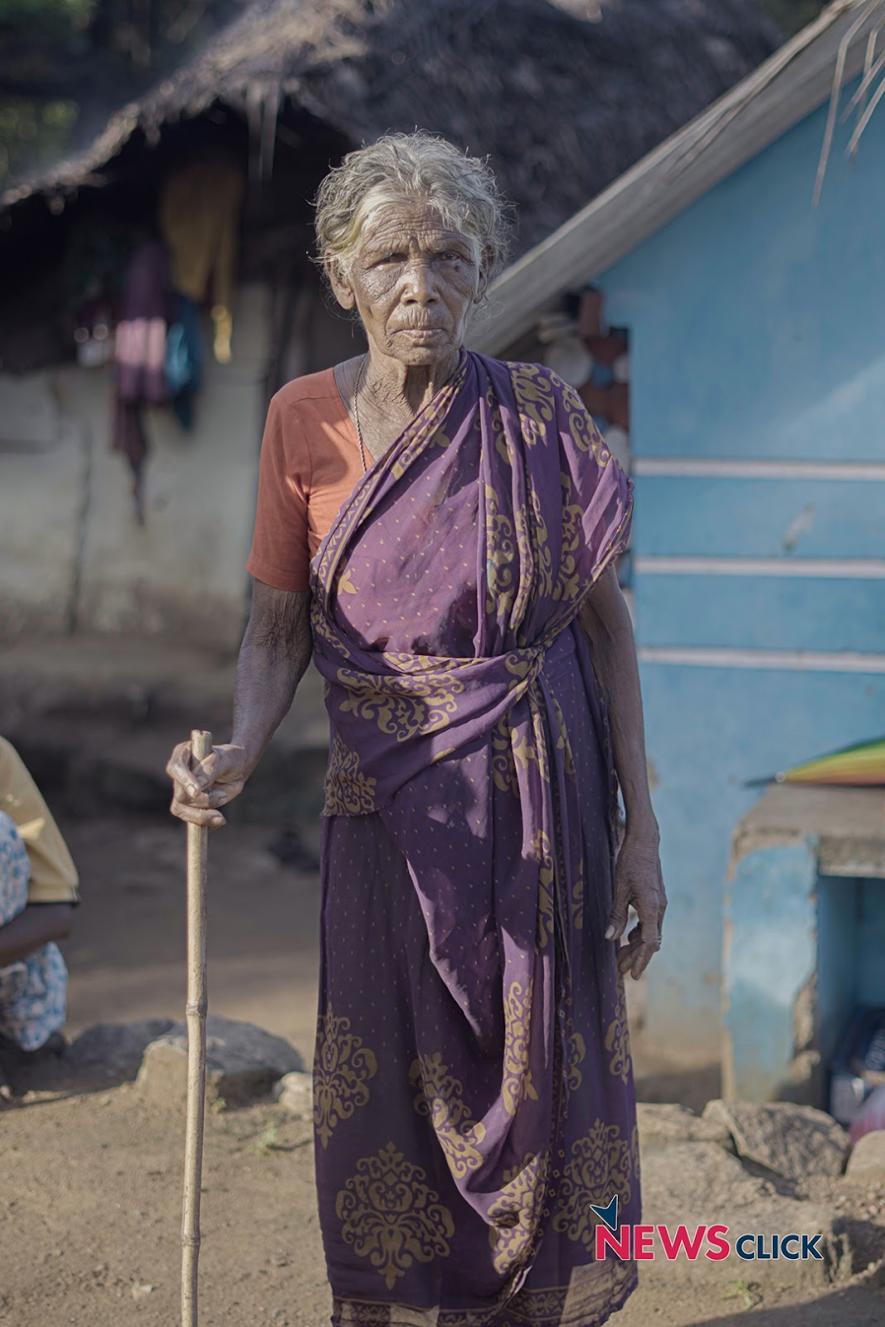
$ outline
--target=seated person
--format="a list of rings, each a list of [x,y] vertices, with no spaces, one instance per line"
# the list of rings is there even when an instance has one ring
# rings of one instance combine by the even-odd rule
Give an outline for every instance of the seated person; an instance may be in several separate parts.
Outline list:
[[[60,1031],[66,1016],[67,969],[56,941],[70,934],[73,908],[80,903],[77,872],[65,843],[41,795],[14,746],[0,736],[0,1050],[28,1052],[64,1043]]]

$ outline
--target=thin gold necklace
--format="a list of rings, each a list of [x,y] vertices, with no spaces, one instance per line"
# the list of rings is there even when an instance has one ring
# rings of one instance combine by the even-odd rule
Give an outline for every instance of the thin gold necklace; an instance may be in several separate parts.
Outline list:
[[[359,414],[358,399],[359,391],[361,387],[364,374],[368,363],[368,355],[361,366],[354,394],[354,413],[364,474],[367,472],[368,468],[366,457],[366,449],[364,443]]]
[[[353,398],[354,416],[358,438],[364,475],[368,469],[366,454],[367,450],[364,443],[359,413],[358,398],[368,364],[369,357],[366,355],[360,368]],[[450,381],[460,363],[460,356],[456,369],[446,382]]]

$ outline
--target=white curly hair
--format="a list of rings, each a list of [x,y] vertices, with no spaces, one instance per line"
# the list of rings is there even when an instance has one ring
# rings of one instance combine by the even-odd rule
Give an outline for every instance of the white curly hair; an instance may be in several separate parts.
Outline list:
[[[447,224],[473,240],[487,281],[502,264],[506,255],[512,223],[512,210],[502,195],[487,160],[469,154],[443,138],[420,130],[410,133],[388,133],[371,144],[350,152],[323,178],[315,199],[315,229],[319,259],[327,273],[333,265],[345,276],[359,247],[366,221],[381,208],[404,201],[425,200]]]

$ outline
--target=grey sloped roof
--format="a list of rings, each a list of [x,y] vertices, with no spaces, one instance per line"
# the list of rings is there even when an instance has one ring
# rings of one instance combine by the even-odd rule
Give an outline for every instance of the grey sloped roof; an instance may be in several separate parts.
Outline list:
[[[536,242],[645,154],[755,68],[780,44],[779,30],[747,0],[325,0],[256,0],[194,57],[140,99],[116,112],[92,145],[48,170],[9,186],[1,200],[7,208],[37,192],[65,191],[88,185],[140,128],[150,134],[171,119],[196,114],[218,100],[245,107],[274,106],[281,91],[358,144],[391,129],[425,128],[490,157],[504,189],[517,205],[521,219],[519,249]]]
[[[575,284],[597,276],[827,100],[838,80],[849,81],[862,71],[870,50],[869,39],[882,25],[885,0],[835,0],[817,18],[732,89],[656,147],[508,267],[492,285],[488,307],[475,319],[469,344],[485,353],[500,354],[535,324],[539,313]],[[835,114],[838,102],[830,101],[830,117]],[[810,204],[815,181],[808,180]]]

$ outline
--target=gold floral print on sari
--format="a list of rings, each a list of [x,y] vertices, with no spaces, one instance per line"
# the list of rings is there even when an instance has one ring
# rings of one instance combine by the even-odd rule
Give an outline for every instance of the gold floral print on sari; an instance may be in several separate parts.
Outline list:
[[[602,435],[585,406],[577,390],[569,385],[563,385],[561,392],[561,399],[564,404],[571,436],[578,449],[586,453],[592,452],[594,459],[599,466],[604,467],[611,460],[611,453]]]
[[[435,1133],[445,1154],[450,1171],[455,1179],[461,1179],[482,1165],[484,1158],[477,1145],[485,1139],[486,1129],[482,1122],[471,1120],[469,1110],[463,1099],[463,1084],[451,1075],[439,1051],[416,1057],[409,1068],[409,1081],[418,1089],[413,1103],[418,1114],[429,1116]]]
[[[512,444],[505,433],[504,426],[493,387],[490,382],[484,394],[484,399],[487,410],[487,415],[494,443],[494,449],[507,466],[513,466],[514,458]]]
[[[510,719],[508,714],[503,714],[491,732],[492,775],[495,785],[500,791],[516,795],[519,790],[515,759],[512,745],[513,739]]]
[[[554,890],[555,872],[553,855],[549,835],[540,827],[533,836],[531,847],[531,857],[539,864],[539,892],[536,942],[539,949],[545,948],[554,931]]]
[[[553,591],[553,600],[569,603],[577,598],[581,589],[578,561],[583,535],[582,520],[582,507],[576,502],[573,481],[567,473],[561,473],[560,478],[562,496],[560,557],[556,584]]]
[[[493,614],[501,625],[506,625],[516,591],[515,562],[516,547],[513,522],[500,508],[496,491],[486,483],[485,488],[486,589],[486,611]]]
[[[526,770],[534,764],[542,781],[549,783],[550,773],[546,734],[534,680],[527,673],[513,693],[520,689],[526,690],[529,707],[528,724],[524,721],[515,724],[505,714],[492,731],[493,775],[497,787],[504,791],[518,791],[517,769]]]
[[[504,1004],[504,1018],[505,1022],[502,1087],[502,1101],[507,1115],[514,1116],[519,1104],[523,1099],[539,1099],[529,1071],[529,1040],[532,1010],[532,984],[530,980],[525,986],[520,980],[513,980],[508,989]]]
[[[553,563],[547,524],[544,516],[540,499],[536,486],[529,474],[528,487],[528,503],[531,516],[532,538],[535,566],[535,583],[533,589],[534,595],[538,597],[548,597],[553,595]]]
[[[580,1264],[572,1269],[565,1284],[535,1288],[523,1286],[506,1304],[506,1318],[500,1318],[503,1327],[560,1327],[564,1321],[590,1326],[610,1318],[613,1303],[617,1303],[628,1285],[636,1280],[635,1261],[609,1258]],[[475,1309],[447,1309],[434,1305],[425,1307],[333,1296],[334,1320],[341,1327],[489,1327],[490,1305]]]
[[[522,1288],[508,1307],[508,1318],[518,1323],[525,1323],[532,1327],[558,1327],[562,1321],[564,1309],[568,1296],[568,1287],[553,1287],[536,1289]]]
[[[609,1055],[609,1069],[611,1074],[619,1078],[626,1084],[631,1070],[631,1060],[629,1040],[629,1031],[624,980],[619,968],[616,972],[616,1003],[615,1016],[608,1026],[604,1042],[605,1048]]]
[[[611,1317],[612,1310],[628,1285],[636,1281],[635,1261],[609,1258],[578,1265],[572,1271],[566,1285],[535,1290],[523,1287],[507,1307],[507,1321],[517,1327],[560,1327],[564,1321],[588,1327],[604,1322]],[[436,1327],[445,1327],[441,1317]]]
[[[622,1205],[629,1203],[632,1191],[631,1183],[633,1172],[630,1142],[623,1136],[619,1125],[597,1118],[587,1132],[572,1144],[567,1165],[564,1169],[553,1219],[553,1228],[575,1242],[580,1241],[588,1252],[592,1252],[594,1241],[593,1231],[598,1221],[591,1209],[591,1204],[605,1206],[616,1192]]]
[[[367,1104],[370,1093],[368,1083],[377,1073],[377,1060],[374,1052],[363,1044],[362,1038],[352,1032],[350,1019],[336,1014],[329,1004],[319,1022],[313,1081],[313,1115],[316,1132],[323,1148],[327,1147],[333,1131],[340,1122],[351,1118],[357,1109]]]
[[[322,595],[315,594],[311,597],[310,614],[310,619],[312,634],[315,642],[321,640],[331,647],[340,656],[344,658],[351,658],[351,653],[331,624],[322,603]]]
[[[493,1265],[499,1274],[506,1274],[525,1259],[532,1245],[545,1189],[550,1155],[546,1151],[539,1153],[527,1153],[520,1164],[504,1170],[504,1184],[488,1211],[490,1245],[493,1250]]]
[[[356,1172],[337,1193],[335,1210],[340,1223],[341,1238],[377,1270],[387,1289],[391,1290],[415,1262],[428,1263],[439,1257],[448,1257],[455,1228],[451,1212],[440,1200],[439,1194],[424,1182],[427,1177],[424,1169],[408,1161],[390,1140],[373,1155],[361,1158],[356,1164]]]
[[[518,362],[511,365],[511,378],[514,390],[523,440],[528,446],[532,446],[545,437],[556,414],[556,399],[548,370],[539,364]]]
[[[566,1079],[569,1092],[573,1093],[578,1091],[583,1081],[583,1077],[580,1067],[586,1056],[586,1045],[582,1034],[576,1030],[571,1030],[568,1036],[566,1044]]]
[[[375,797],[376,779],[361,772],[358,753],[347,747],[337,731],[333,730],[331,736],[328,761],[325,777],[323,815],[343,814],[358,815],[371,813],[375,808]]]
[[[384,651],[380,657],[388,664],[393,671],[406,675],[432,675],[439,672],[458,671],[482,665],[485,661],[480,657],[467,658],[402,652]]]
[[[338,593],[357,594],[358,590],[354,584],[352,578],[351,570],[348,566],[341,574],[338,579],[337,586]]]
[[[361,719],[374,721],[379,730],[401,741],[418,734],[425,735],[447,727],[457,708],[456,695],[463,692],[464,684],[455,677],[437,677],[430,673],[401,676],[377,675],[341,668],[335,674],[346,695],[339,705],[340,712],[353,714]]]
[[[525,506],[517,506],[514,511],[514,525],[518,559],[519,576],[510,619],[510,629],[521,637],[519,630],[530,602],[534,584],[536,551],[530,516]]]

